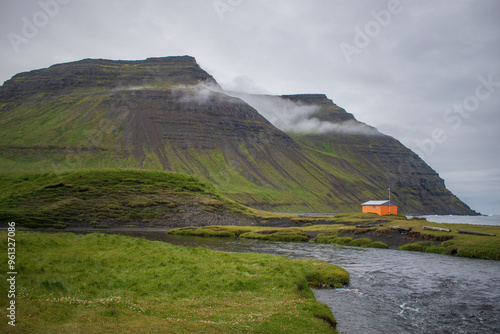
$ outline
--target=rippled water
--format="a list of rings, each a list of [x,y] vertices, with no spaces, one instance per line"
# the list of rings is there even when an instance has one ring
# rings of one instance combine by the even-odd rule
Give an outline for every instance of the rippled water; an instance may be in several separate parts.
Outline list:
[[[340,289],[315,290],[317,299],[329,305],[339,324],[337,329],[342,333],[393,333],[397,334],[412,333],[500,333],[500,262],[494,261],[460,258],[442,255],[391,250],[356,248],[322,244],[273,242],[241,239],[182,237],[169,236],[161,232],[136,232],[123,234],[130,234],[153,240],[160,240],[179,245],[196,247],[200,246],[216,250],[235,252],[251,252],[281,255],[293,258],[314,258],[342,266],[351,274],[350,286]]]
[[[500,215],[478,216],[469,216],[439,215],[431,215],[429,216],[420,216],[427,219],[428,221],[442,223],[466,224],[479,225],[487,225],[500,226]]]
[[[347,254],[340,259],[327,253],[317,258],[341,265],[351,274],[351,282],[347,288],[331,291],[320,290],[316,292],[317,298],[329,305],[340,324],[338,329],[346,333],[500,333],[500,262],[455,258],[448,256],[390,250],[381,251],[363,250],[347,250]]]

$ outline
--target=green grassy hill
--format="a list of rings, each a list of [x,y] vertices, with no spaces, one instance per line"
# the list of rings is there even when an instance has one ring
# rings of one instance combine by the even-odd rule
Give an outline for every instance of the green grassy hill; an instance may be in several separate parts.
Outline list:
[[[75,227],[83,228],[132,227],[138,228],[188,226],[193,224],[202,225],[220,224],[251,225],[257,215],[256,211],[229,200],[213,187],[188,175],[157,171],[135,170],[81,170],[57,172],[0,172],[0,222],[14,221],[19,225],[30,227],[54,227],[58,228]]]

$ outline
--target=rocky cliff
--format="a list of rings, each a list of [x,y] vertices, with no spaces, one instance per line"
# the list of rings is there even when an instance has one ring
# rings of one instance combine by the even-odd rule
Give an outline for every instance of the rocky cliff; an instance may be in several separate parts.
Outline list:
[[[454,213],[471,214],[470,209],[447,189],[443,179],[417,155],[394,138],[380,133],[375,129],[355,120],[353,116],[337,106],[323,95],[293,96],[294,101],[315,105],[319,107],[310,117],[319,119],[323,122],[342,124],[349,124],[344,130],[341,126],[337,130],[319,134],[310,133],[293,135],[294,140],[299,143],[311,153],[328,163],[339,164],[337,159],[342,159],[346,170],[360,178],[368,179],[376,189],[372,190],[376,198],[386,199],[388,197],[386,189],[390,187],[393,196],[405,212],[430,212],[444,214]]]
[[[19,74],[0,87],[0,127],[4,130],[0,136],[0,169],[6,171],[42,169],[51,170],[86,168],[132,168],[168,170],[187,173],[212,183],[230,197],[244,204],[263,209],[282,211],[357,211],[361,202],[375,198],[385,198],[388,185],[394,190],[394,200],[400,202],[402,212],[472,214],[471,210],[445,188],[443,180],[417,156],[394,139],[381,134],[375,129],[359,122],[351,115],[323,95],[298,95],[274,97],[291,105],[312,106],[305,119],[319,121],[322,131],[284,133],[269,122],[258,108],[222,90],[211,76],[199,67],[193,57],[149,58],[143,61],[84,60]]]

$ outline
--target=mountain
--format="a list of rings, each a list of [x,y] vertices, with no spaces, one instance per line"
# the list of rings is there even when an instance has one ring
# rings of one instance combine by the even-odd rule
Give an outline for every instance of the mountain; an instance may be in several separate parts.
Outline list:
[[[321,212],[358,211],[361,202],[376,198],[385,198],[390,185],[401,212],[447,214],[474,214],[472,210],[446,189],[443,180],[416,155],[393,138],[381,134],[375,129],[355,120],[354,116],[337,106],[324,95],[260,96],[243,96],[223,91],[212,76],[200,68],[193,56],[152,58],[141,61],[120,61],[88,59],[15,75],[0,88],[0,169],[4,171],[121,168],[153,169],[187,173],[213,184],[227,196],[243,204],[262,209],[277,211],[316,211]],[[291,128],[271,124],[263,115],[264,110],[259,103],[272,108],[277,100],[281,113],[294,113]]]
[[[324,161],[329,164],[338,164],[340,158],[350,173],[362,179],[370,180],[371,185],[375,187],[372,191],[376,194],[376,198],[387,198],[386,188],[390,187],[392,195],[404,209],[403,213],[413,210],[447,214],[443,210],[446,206],[450,212],[470,213],[470,209],[447,189],[443,179],[417,155],[394,138],[380,133],[375,129],[349,118],[353,115],[346,112],[342,113],[341,109],[323,95],[314,96],[295,96],[293,99],[315,105],[322,106],[311,116],[325,122],[336,122],[336,124],[348,124],[346,130],[342,130],[320,134],[298,134],[292,135],[295,141]]]

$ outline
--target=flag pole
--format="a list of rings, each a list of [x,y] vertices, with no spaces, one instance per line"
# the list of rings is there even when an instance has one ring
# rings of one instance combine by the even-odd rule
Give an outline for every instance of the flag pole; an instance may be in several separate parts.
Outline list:
[[[390,187],[388,188],[389,196],[389,213],[390,215],[391,202],[390,198],[391,192],[390,191]]]

